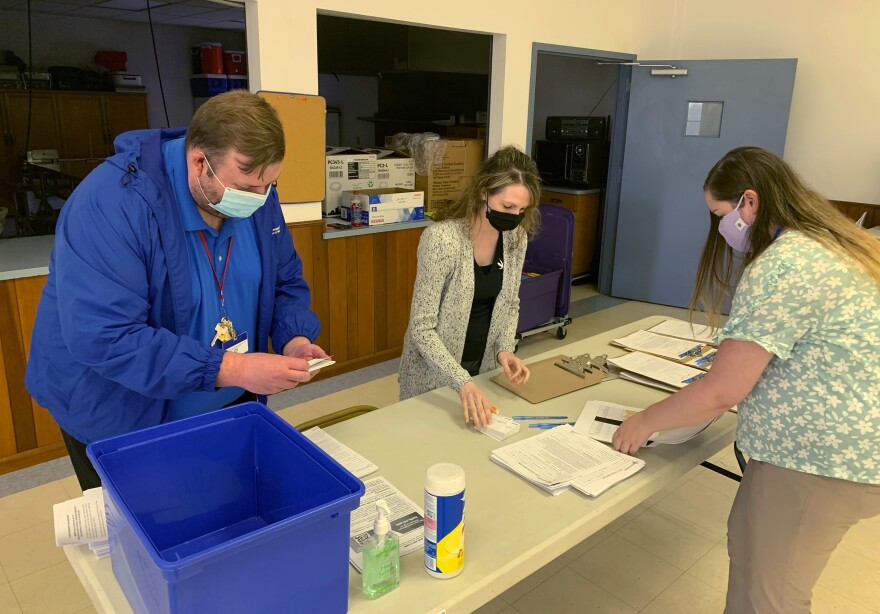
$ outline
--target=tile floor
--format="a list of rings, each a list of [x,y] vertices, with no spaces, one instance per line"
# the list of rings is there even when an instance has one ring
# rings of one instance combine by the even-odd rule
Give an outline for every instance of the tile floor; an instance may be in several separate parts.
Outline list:
[[[698,467],[670,488],[637,507],[478,610],[478,614],[619,613],[719,613],[723,610],[727,565],[724,524],[736,490],[736,483],[708,470]],[[0,614],[70,614],[95,611],[60,549],[54,546],[51,524],[52,504],[81,494],[74,477],[67,477],[0,498]],[[836,552],[815,589],[813,604],[816,614],[843,613],[847,614],[880,613],[880,517],[853,527]],[[397,375],[390,375],[279,411],[279,415],[296,424],[351,405],[367,403],[382,406],[397,402]],[[570,327],[567,341],[576,340],[652,314],[681,315],[681,310],[631,302],[577,318]],[[550,334],[524,338],[519,351],[525,357],[551,349],[560,343]],[[731,470],[737,469],[731,450],[726,450],[712,461]],[[582,300],[596,293],[587,286],[575,286],[572,301]]]

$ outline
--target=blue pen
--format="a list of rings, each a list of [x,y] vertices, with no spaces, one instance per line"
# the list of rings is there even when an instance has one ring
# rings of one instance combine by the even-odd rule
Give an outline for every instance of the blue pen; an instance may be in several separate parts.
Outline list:
[[[704,373],[700,374],[684,380],[683,383],[685,384],[689,384],[694,382],[700,379],[706,375],[707,374]]]
[[[700,365],[712,362],[714,359],[716,355],[712,354],[701,358],[693,363],[696,365]]]
[[[679,358],[684,358],[690,356],[702,356],[702,347],[703,346],[699,345],[683,353],[679,354]]]
[[[575,422],[562,422],[558,423],[536,423],[528,424],[529,428],[550,429],[562,425],[566,424],[571,425],[575,425]]]
[[[512,416],[512,420],[563,420],[568,419],[568,416],[559,416],[539,415],[534,416]]]

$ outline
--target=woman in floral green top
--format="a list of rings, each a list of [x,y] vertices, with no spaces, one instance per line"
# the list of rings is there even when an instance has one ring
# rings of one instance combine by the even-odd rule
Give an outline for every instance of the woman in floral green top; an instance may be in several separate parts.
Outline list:
[[[741,253],[745,267],[735,291],[729,320],[720,332],[718,354],[708,375],[626,421],[614,436],[615,449],[634,454],[654,432],[699,423],[738,405],[737,443],[750,459],[728,520],[729,578],[726,613],[810,612],[812,588],[843,535],[857,521],[880,514],[880,243],[837,211],[828,201],[807,186],[782,159],[760,148],[744,147],[730,151],[711,169],[703,186],[712,222],[699,267],[691,309],[701,303],[713,322],[735,282],[735,251]]]

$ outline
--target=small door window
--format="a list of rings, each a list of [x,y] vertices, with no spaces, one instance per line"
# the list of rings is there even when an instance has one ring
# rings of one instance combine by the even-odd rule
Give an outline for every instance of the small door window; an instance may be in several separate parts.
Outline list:
[[[685,128],[685,136],[702,137],[712,137],[716,138],[720,137],[720,130],[723,106],[723,102],[689,101],[687,104],[687,112]]]

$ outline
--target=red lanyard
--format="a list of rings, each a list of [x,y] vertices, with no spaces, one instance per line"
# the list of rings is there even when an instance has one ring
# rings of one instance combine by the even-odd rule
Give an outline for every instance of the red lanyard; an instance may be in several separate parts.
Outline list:
[[[214,277],[218,287],[221,304],[221,306],[224,306],[224,289],[226,276],[228,269],[231,251],[233,237],[230,237],[228,247],[225,266],[224,267],[222,279],[218,277],[214,263],[202,230],[199,230],[199,234],[206,254],[210,263]]]

